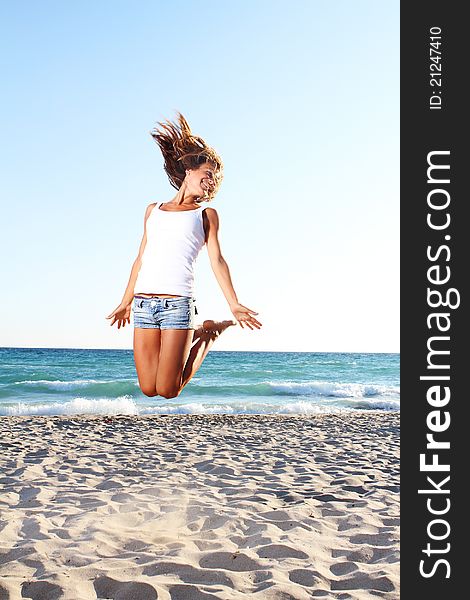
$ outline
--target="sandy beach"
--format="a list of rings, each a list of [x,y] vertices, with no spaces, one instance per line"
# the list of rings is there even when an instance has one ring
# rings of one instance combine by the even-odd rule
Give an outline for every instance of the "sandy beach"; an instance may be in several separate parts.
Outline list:
[[[278,600],[399,598],[399,412],[359,411],[350,413],[309,416],[289,415],[23,416],[1,417],[0,576],[0,600],[32,599],[37,600],[152,600],[255,599]]]

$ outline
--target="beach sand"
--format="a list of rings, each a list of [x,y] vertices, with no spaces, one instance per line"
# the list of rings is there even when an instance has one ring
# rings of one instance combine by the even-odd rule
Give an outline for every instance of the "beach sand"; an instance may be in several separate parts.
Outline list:
[[[38,599],[191,600],[244,598],[274,600],[325,598],[346,599],[399,598],[399,413],[359,412],[311,416],[295,415],[197,415],[1,417],[0,576],[0,600]]]

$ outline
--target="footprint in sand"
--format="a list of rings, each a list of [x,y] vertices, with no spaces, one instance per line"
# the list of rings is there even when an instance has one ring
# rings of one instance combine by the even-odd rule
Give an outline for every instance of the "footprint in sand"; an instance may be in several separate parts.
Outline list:
[[[233,587],[233,581],[228,577],[224,571],[212,569],[200,569],[188,564],[167,561],[149,565],[143,569],[143,574],[151,577],[155,577],[161,575],[168,575],[177,577],[186,584],[213,585],[215,584]]]
[[[41,528],[44,525],[35,517],[26,517],[23,521],[20,533],[20,537],[24,539],[31,540],[39,540],[48,539],[48,535],[42,533]]]
[[[392,546],[396,545],[397,541],[396,536],[393,535],[387,532],[382,533],[374,534],[359,534],[355,535],[350,538],[351,543],[358,544],[370,544],[374,546]]]
[[[221,597],[218,595],[212,594],[200,591],[199,589],[191,585],[178,584],[173,586],[169,589],[171,600],[211,600],[216,599]]]
[[[223,527],[227,522],[231,518],[223,515],[212,515],[207,517],[202,525],[200,530],[203,531],[209,530],[212,531],[219,528]]]
[[[395,590],[395,587],[392,581],[387,577],[372,578],[367,574],[363,573],[359,573],[352,578],[336,581],[331,581],[331,590],[374,590],[388,592]]]
[[[331,566],[330,570],[334,575],[339,576],[345,575],[357,570],[358,569],[357,565],[353,562],[339,562],[341,563],[336,563]]]
[[[345,557],[351,561],[355,561],[365,563],[377,563],[387,557],[388,562],[398,562],[399,558],[399,554],[397,552],[393,551],[386,547],[375,548],[368,546],[364,546],[357,550],[351,552]]]
[[[346,531],[350,529],[361,527],[363,524],[363,519],[358,515],[353,515],[346,516],[338,522],[338,531]]]
[[[283,544],[271,544],[260,548],[256,550],[256,552],[260,558],[292,558],[307,559],[309,555],[302,551]]]
[[[293,582],[306,587],[312,587],[322,583],[328,584],[329,583],[326,578],[321,575],[318,571],[311,569],[294,569],[288,573],[289,579]]]
[[[122,488],[123,486],[121,483],[115,480],[111,479],[109,479],[101,483],[96,486],[96,489],[103,490],[105,490],[117,488]]]
[[[225,569],[231,571],[249,571],[258,570],[264,568],[261,564],[242,553],[238,552],[233,553],[229,552],[217,552],[203,556],[199,562],[201,567],[206,568]]]
[[[30,508],[42,506],[42,502],[38,501],[38,497],[41,492],[41,488],[37,487],[24,487],[20,492],[19,504],[17,504],[17,508]]]
[[[24,598],[28,598],[36,600],[57,600],[62,597],[64,590],[57,585],[44,581],[40,581],[38,582],[28,582],[23,584],[21,588],[21,596]]]
[[[142,600],[158,600],[158,594],[155,588],[149,584],[141,582],[124,582],[116,580],[106,576],[100,576],[93,583],[97,597],[113,600]],[[47,597],[47,600],[52,600],[52,598]]]

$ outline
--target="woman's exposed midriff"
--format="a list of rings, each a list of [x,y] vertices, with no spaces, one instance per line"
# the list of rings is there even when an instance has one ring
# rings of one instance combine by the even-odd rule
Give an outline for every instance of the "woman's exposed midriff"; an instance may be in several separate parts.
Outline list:
[[[182,297],[178,295],[160,294],[150,294],[140,293],[133,296],[138,297],[143,297],[147,298],[160,297]]]

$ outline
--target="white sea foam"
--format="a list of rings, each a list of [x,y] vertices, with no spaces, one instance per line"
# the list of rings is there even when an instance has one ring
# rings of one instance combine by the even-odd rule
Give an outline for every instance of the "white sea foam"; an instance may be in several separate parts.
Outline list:
[[[28,404],[20,402],[12,406],[2,406],[0,409],[0,414],[5,416],[10,415],[62,415],[85,414],[98,414],[109,415],[118,414],[135,415],[139,414],[139,410],[135,402],[131,396],[126,395],[112,399],[90,399],[77,397],[70,401],[39,404]]]
[[[107,383],[102,381],[93,379],[79,379],[70,381],[54,380],[50,380],[40,379],[38,380],[26,380],[14,382],[15,385],[20,385],[24,384],[28,385],[43,384],[49,385],[52,387],[64,386],[79,385],[87,385],[91,383]]]
[[[274,404],[268,401],[264,402],[246,402],[240,399],[218,404],[195,402],[181,404],[137,405],[131,396],[126,395],[113,399],[88,399],[78,397],[70,401],[61,403],[56,402],[30,405],[22,402],[13,405],[0,407],[0,415],[6,416],[25,415],[76,415],[81,414],[114,415],[118,414],[131,415],[156,414],[298,414],[311,415],[323,413],[342,413],[357,409],[376,410],[400,410],[399,402],[394,400],[352,399],[344,402],[340,405],[328,403],[322,404],[306,400],[300,400],[290,403]]]
[[[278,405],[267,403],[260,403],[254,402],[246,403],[238,401],[229,404],[219,405],[196,403],[190,403],[182,405],[161,405],[157,407],[146,407],[140,409],[140,414],[297,414],[310,415],[330,413],[346,413],[352,410],[364,409],[371,410],[399,410],[399,403],[392,401],[384,401],[376,403],[367,403],[367,406],[353,406],[323,405],[312,402],[301,400],[293,403]]]
[[[343,412],[341,408],[330,406],[332,407],[328,407],[316,404],[306,401],[299,401],[286,405],[282,406],[280,412],[291,414],[305,414],[303,415],[326,413],[334,413]]]
[[[390,396],[398,396],[400,393],[400,388],[396,386],[387,386],[371,384],[347,383],[339,383],[324,381],[314,381],[300,382],[286,381],[282,382],[264,381],[263,383],[269,386],[275,392],[285,394],[300,395],[309,395],[329,397],[348,398],[360,398],[383,395]]]
[[[140,410],[140,414],[222,414],[220,413],[229,414],[233,414],[237,411],[231,405],[219,405],[207,404],[205,405],[201,403],[194,402],[181,405],[163,405],[141,408]]]
[[[37,385],[39,384],[55,390],[67,390],[75,388],[81,388],[89,386],[93,384],[116,384],[132,382],[138,387],[138,383],[136,379],[117,379],[107,380],[85,379],[77,379],[68,381],[60,380],[52,380],[41,379],[37,380],[26,380],[13,382],[12,385]]]
[[[358,409],[364,409],[393,410],[400,410],[400,402],[397,400],[380,400],[368,401],[367,399],[363,399],[360,401],[351,401],[347,404],[349,408]]]
[[[340,383],[328,381],[319,381],[315,380],[302,382],[290,381],[275,381],[267,380],[256,383],[245,383],[231,382],[226,386],[203,382],[201,378],[193,377],[192,382],[193,386],[215,395],[230,390],[243,389],[250,390],[254,394],[266,394],[266,389],[263,393],[262,387],[266,386],[272,395],[288,395],[317,396],[343,398],[364,398],[378,396],[386,396],[399,397],[401,389],[397,386],[389,386],[374,384],[350,383]],[[68,381],[60,380],[45,380],[47,379],[17,381],[9,385],[43,386],[55,391],[70,391],[76,388],[86,388],[96,384],[100,386],[129,384],[138,390],[138,379],[132,379],[107,380],[85,379],[76,379]]]

